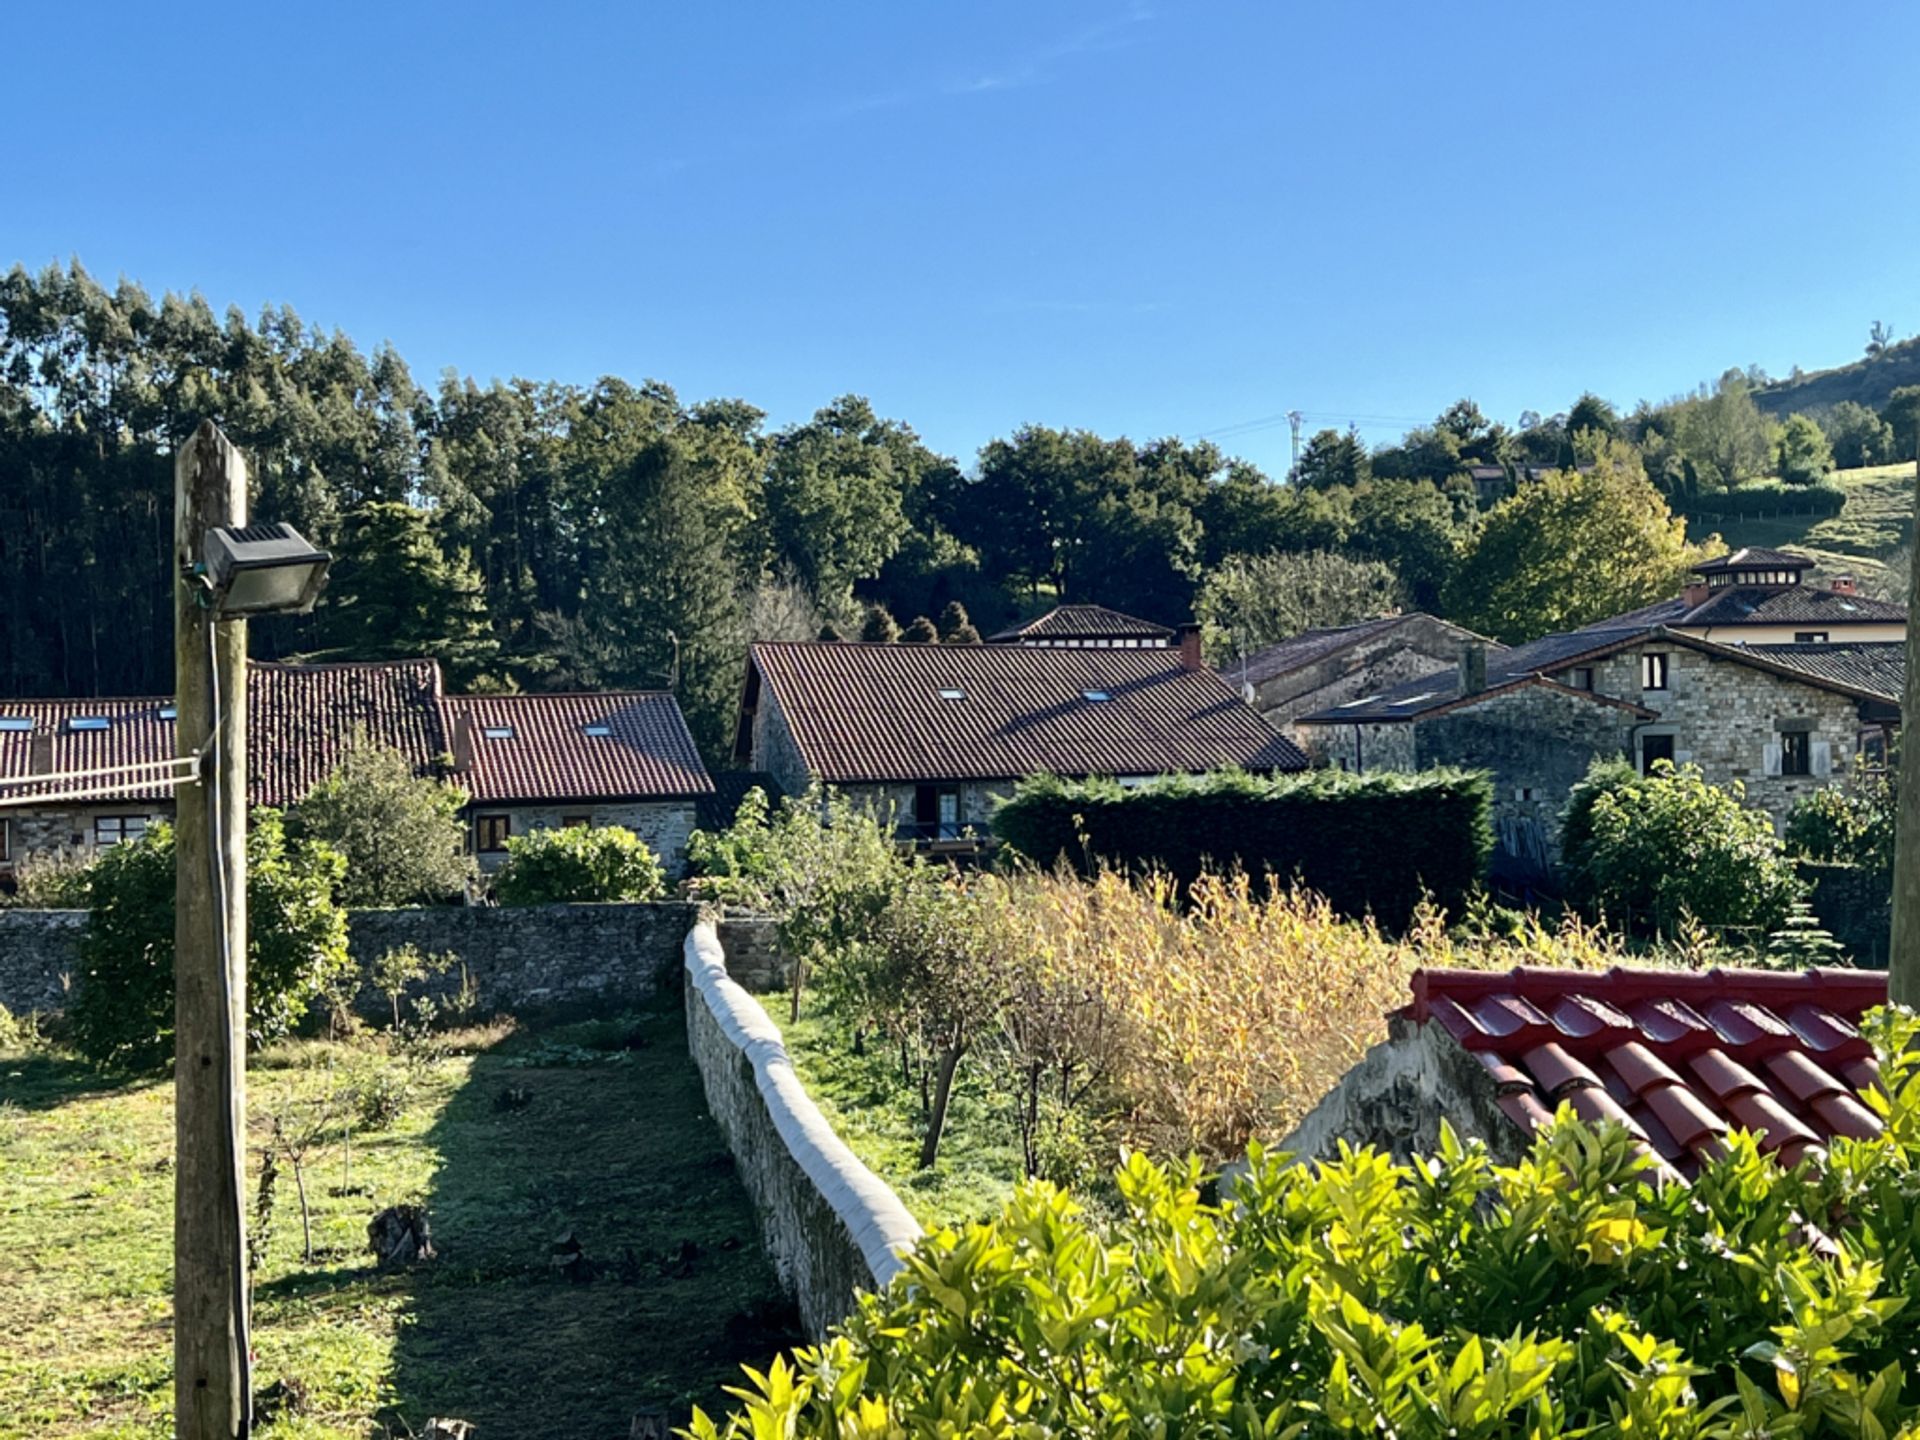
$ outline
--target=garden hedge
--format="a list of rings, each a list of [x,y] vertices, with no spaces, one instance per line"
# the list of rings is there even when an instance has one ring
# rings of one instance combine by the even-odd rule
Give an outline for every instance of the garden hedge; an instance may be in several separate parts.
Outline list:
[[[1357,775],[1333,769],[1267,778],[1229,771],[1203,777],[1170,776],[1128,789],[1111,780],[1064,781],[1050,776],[1030,778],[995,811],[993,831],[1009,848],[1045,867],[1064,859],[1083,873],[1103,863],[1131,871],[1156,867],[1187,884],[1207,869],[1235,866],[1282,881],[1297,881],[1325,896],[1337,910],[1352,917],[1370,913],[1389,928],[1404,925],[1425,895],[1455,914],[1483,877],[1492,845],[1492,785],[1485,772],[1438,769],[1424,772]]]
[[[1791,486],[1770,482],[1743,486],[1729,491],[1674,498],[1671,503],[1675,511],[1692,517],[1717,519],[1783,515],[1829,518],[1839,515],[1845,507],[1848,492],[1839,486],[1824,483],[1802,486]]]

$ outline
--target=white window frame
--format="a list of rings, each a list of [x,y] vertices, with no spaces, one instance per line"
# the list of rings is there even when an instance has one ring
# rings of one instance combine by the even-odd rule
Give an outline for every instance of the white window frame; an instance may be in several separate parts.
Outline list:
[[[1641,652],[1641,687],[1644,692],[1667,693],[1671,683],[1671,652],[1657,651]]]

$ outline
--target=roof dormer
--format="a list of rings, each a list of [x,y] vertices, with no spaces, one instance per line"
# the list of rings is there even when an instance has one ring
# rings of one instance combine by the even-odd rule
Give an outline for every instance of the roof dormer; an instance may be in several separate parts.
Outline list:
[[[1801,585],[1806,572],[1814,568],[1815,562],[1810,558],[1790,552],[1757,547],[1745,547],[1699,566],[1697,571],[1709,591],[1733,588],[1785,589]]]

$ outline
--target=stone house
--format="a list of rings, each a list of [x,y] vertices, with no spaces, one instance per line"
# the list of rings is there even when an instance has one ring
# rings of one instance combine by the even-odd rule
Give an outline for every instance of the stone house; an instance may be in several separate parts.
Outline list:
[[[443,700],[454,760],[451,777],[471,794],[468,810],[474,852],[483,870],[503,863],[509,837],[541,829],[616,826],[635,831],[675,877],[684,872],[688,838],[696,825],[696,806],[715,790],[674,698],[662,691],[453,697]]]
[[[1315,758],[1351,769],[1418,769],[1441,764],[1487,769],[1495,779],[1496,873],[1511,882],[1543,883],[1557,861],[1559,818],[1571,788],[1595,758],[1626,756],[1644,771],[1658,760],[1696,764],[1713,785],[1743,787],[1748,800],[1782,824],[1798,799],[1861,768],[1885,764],[1887,730],[1897,723],[1905,647],[1892,644],[1789,646],[1724,645],[1662,628],[1571,631],[1493,655],[1469,650],[1457,667],[1298,720]]]
[[[1304,1158],[1331,1158],[1341,1142],[1379,1147],[1402,1159],[1434,1152],[1443,1118],[1464,1138],[1481,1138],[1499,1162],[1514,1163],[1563,1103],[1588,1124],[1622,1124],[1663,1180],[1684,1182],[1697,1174],[1702,1160],[1720,1155],[1729,1131],[1747,1129],[1787,1166],[1821,1150],[1837,1136],[1871,1138],[1882,1124],[1860,1097],[1878,1078],[1872,1048],[1857,1028],[1864,1013],[1887,999],[1884,972],[1815,969],[1800,974],[1722,969],[1701,973],[1616,968],[1605,972],[1519,968],[1509,972],[1428,970],[1413,975],[1411,1004],[1389,1017],[1389,1039],[1371,1049],[1279,1146]]]
[[[791,796],[819,782],[892,815],[902,837],[931,847],[971,849],[988,833],[992,803],[1034,773],[1137,780],[1168,773],[1200,773],[1231,766],[1257,771],[1305,769],[1306,756],[1199,660],[1198,630],[1189,626],[1177,647],[928,646],[835,643],[765,643],[752,646],[736,735],[735,759],[772,777]]]
[[[1217,668],[1263,715],[1297,741],[1291,722],[1302,715],[1333,708],[1457,663],[1464,648],[1477,643],[1495,652],[1503,648],[1468,630],[1419,611],[1369,620],[1346,626],[1312,629]]]
[[[1060,605],[1036,617],[991,635],[986,643],[1018,645],[1039,648],[1088,648],[1165,649],[1175,644],[1176,634],[1172,628],[1094,604]]]
[[[677,869],[697,801],[713,788],[671,697],[649,692],[579,696],[447,697],[436,662],[420,660],[320,665],[250,663],[248,788],[250,803],[284,808],[295,804],[331,772],[358,737],[399,750],[418,775],[451,779],[467,790],[471,842],[484,868],[499,863],[506,835],[552,824],[633,824]],[[0,796],[14,802],[0,809],[0,881],[30,857],[70,854],[85,857],[139,835],[175,812],[171,791],[155,778],[175,753],[175,707],[165,697],[0,701],[0,781],[126,768],[90,779],[7,784]]]

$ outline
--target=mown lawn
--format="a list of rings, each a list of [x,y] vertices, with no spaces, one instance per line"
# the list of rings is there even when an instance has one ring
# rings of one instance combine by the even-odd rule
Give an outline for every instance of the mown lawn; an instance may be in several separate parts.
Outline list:
[[[1010,1101],[992,1094],[983,1065],[963,1062],[958,1072],[939,1156],[933,1169],[921,1170],[918,1163],[925,1123],[918,1088],[903,1081],[898,1058],[879,1040],[856,1048],[851,1024],[818,1008],[790,1024],[784,995],[762,997],[762,1005],[781,1027],[798,1074],[826,1118],[856,1155],[894,1189],[910,1212],[927,1228],[985,1218],[998,1211],[1021,1177],[1020,1149]]]
[[[723,1141],[708,1119],[676,1008],[544,1033],[472,1032],[426,1068],[409,1107],[390,1130],[354,1136],[350,1164],[336,1132],[307,1168],[317,1256],[305,1265],[293,1175],[283,1163],[255,1295],[255,1391],[290,1380],[306,1400],[261,1430],[274,1437],[410,1436],[435,1415],[473,1420],[481,1437],[625,1436],[635,1410],[664,1406],[682,1424],[693,1402],[714,1410],[742,1362],[762,1365],[795,1337]],[[173,1113],[170,1083],[108,1081],[74,1060],[44,1051],[0,1056],[0,1437],[161,1437],[171,1433],[170,1269]],[[325,1091],[347,1067],[369,1064],[368,1042],[286,1044],[257,1059],[250,1078],[250,1171],[256,1177],[270,1117]],[[366,1250],[366,1222],[378,1208],[409,1200],[429,1206],[439,1260],[401,1274],[379,1274]],[[584,1283],[566,1279],[550,1261],[555,1239],[572,1231],[597,1272]],[[509,1086],[529,1092],[519,1109],[502,1103]]]
[[[1710,516],[1688,519],[1688,537],[1696,541],[1718,530],[1730,547],[1755,546],[1792,549],[1818,560],[1824,576],[1850,571],[1871,587],[1884,570],[1884,559],[1905,542],[1912,529],[1914,503],[1912,463],[1838,471],[1831,480],[1849,492],[1846,506],[1838,516],[1824,519],[1809,516],[1720,520]]]

